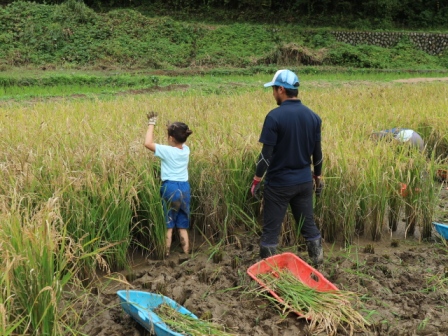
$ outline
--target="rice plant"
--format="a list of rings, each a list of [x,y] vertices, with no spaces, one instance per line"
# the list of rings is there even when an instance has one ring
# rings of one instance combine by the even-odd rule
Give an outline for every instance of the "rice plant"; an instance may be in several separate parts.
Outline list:
[[[76,334],[77,323],[73,313],[76,302],[82,300],[83,294],[68,300],[64,292],[71,286],[80,286],[77,282],[78,261],[89,256],[79,254],[79,247],[73,240],[66,236],[66,228],[63,224],[59,211],[59,201],[56,197],[37,209],[26,208],[22,209],[16,205],[7,213],[0,216],[0,240],[2,244],[0,251],[0,266],[2,289],[0,293],[0,329],[3,335],[58,335],[71,334],[70,330]]]
[[[223,336],[231,336],[236,334],[227,332],[223,326],[216,323],[199,319],[193,318],[193,317],[179,312],[172,307],[166,304],[162,304],[154,310],[164,323],[165,323],[173,330],[183,335],[198,336],[210,335]]]
[[[0,246],[10,246],[11,251],[24,250],[37,263],[32,255],[39,246],[21,241],[47,233],[33,224],[49,200],[57,199],[58,219],[50,228],[55,240],[77,246],[76,277],[89,282],[95,278],[98,268],[118,270],[129,264],[129,250],[137,245],[156,257],[164,255],[165,227],[159,192],[158,160],[142,146],[146,127],[145,112],[148,106],[159,112],[160,123],[155,132],[156,142],[165,144],[166,132],[163,126],[167,121],[181,120],[188,124],[194,133],[189,140],[191,155],[189,170],[192,194],[191,225],[213,245],[233,243],[232,236],[249,235],[256,240],[261,228],[259,221],[259,206],[249,195],[250,182],[255,171],[255,162],[261,148],[258,139],[265,114],[276,105],[270,93],[263,89],[227,90],[226,94],[212,93],[202,84],[191,91],[165,92],[143,95],[109,97],[102,99],[93,96],[82,100],[61,99],[0,104],[0,190],[3,220],[10,233],[1,235]],[[434,171],[447,165],[448,132],[446,118],[448,88],[444,83],[402,84],[374,82],[308,81],[300,91],[300,98],[323,118],[324,190],[316,203],[316,220],[328,242],[343,241],[346,246],[352,244],[357,234],[384,240],[390,215],[392,224],[408,208],[408,235],[418,227],[422,238],[428,238],[439,186],[434,180]],[[33,302],[27,302],[28,308],[16,309],[17,298],[4,291],[0,300],[0,313],[8,322],[1,331],[8,333],[14,325],[51,329],[60,316],[51,306],[58,294],[56,284],[46,291],[40,282],[33,294],[41,306],[33,310]],[[388,143],[373,142],[369,137],[371,132],[396,126],[412,128],[422,133],[427,144],[425,153],[407,153]],[[281,241],[287,244],[299,244],[291,217],[287,215]],[[25,286],[39,281],[25,264],[16,269],[17,278],[24,278],[16,286]],[[41,322],[36,315],[31,323],[21,320],[28,309],[31,317],[37,309],[50,322]],[[30,224],[26,235],[15,238],[15,247],[7,240],[10,235],[17,235],[23,222]],[[39,267],[55,268],[60,262],[47,256]],[[0,278],[6,288],[13,289],[10,272]],[[411,192],[404,198],[400,193],[400,183],[406,184]],[[13,258],[17,251],[2,258],[19,263],[19,258]],[[263,76],[257,75],[251,79],[263,83]],[[49,279],[51,271],[44,271],[41,276]],[[3,270],[11,269],[11,265],[4,263]],[[426,102],[424,97],[431,97],[431,105]]]
[[[138,222],[135,226],[132,232],[133,238],[133,243],[145,250],[151,255],[160,260],[166,253],[166,248],[165,244],[166,238],[166,229],[165,218],[162,205],[160,191],[160,185],[158,181],[159,177],[154,163],[146,165],[147,169],[140,175],[140,180],[136,187],[138,191],[136,196],[137,212],[137,218]]]
[[[265,284],[267,289],[274,291],[283,301],[282,305],[283,314],[290,312],[299,313],[303,318],[308,320],[310,330],[316,334],[324,332],[328,335],[336,335],[340,327],[351,335],[355,332],[367,331],[367,327],[371,324],[357,311],[358,298],[356,293],[348,291],[320,291],[305,284],[287,269],[277,269],[272,272],[258,275]],[[278,307],[280,303],[274,298],[270,296],[266,292],[265,296]]]

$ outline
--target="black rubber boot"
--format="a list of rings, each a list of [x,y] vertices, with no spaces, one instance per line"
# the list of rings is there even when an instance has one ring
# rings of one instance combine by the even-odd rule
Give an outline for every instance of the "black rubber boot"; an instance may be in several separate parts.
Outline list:
[[[313,267],[317,268],[319,266],[323,263],[323,255],[322,240],[320,237],[319,239],[310,241],[306,241],[307,251],[308,249],[308,254],[311,260]]]
[[[261,259],[264,259],[271,256],[276,254],[276,248],[275,246],[271,247],[261,246],[260,244],[260,250],[259,255]]]

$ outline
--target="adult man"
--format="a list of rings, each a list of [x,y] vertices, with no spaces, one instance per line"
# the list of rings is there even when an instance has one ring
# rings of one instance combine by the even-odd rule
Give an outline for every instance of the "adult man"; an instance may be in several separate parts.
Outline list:
[[[251,189],[252,195],[256,197],[263,176],[265,175],[263,227],[260,245],[260,257],[265,258],[276,254],[281,227],[289,203],[296,222],[306,242],[309,256],[314,266],[320,265],[323,261],[323,254],[321,234],[314,221],[313,214],[313,178],[319,188],[322,165],[321,136],[321,118],[297,99],[298,94],[299,80],[295,73],[289,70],[278,70],[271,81],[263,86],[272,88],[274,97],[279,107],[272,110],[267,114],[259,140],[263,145],[257,164],[256,171]],[[314,176],[311,170],[311,163],[314,167]]]

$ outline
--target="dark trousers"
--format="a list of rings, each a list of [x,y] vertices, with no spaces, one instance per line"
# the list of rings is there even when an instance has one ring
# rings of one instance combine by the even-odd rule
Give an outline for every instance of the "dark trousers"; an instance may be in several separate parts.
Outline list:
[[[280,187],[273,187],[266,184],[264,188],[264,200],[263,229],[261,239],[261,246],[273,247],[278,245],[279,236],[281,233],[282,224],[287,210],[288,205],[290,205],[296,224],[301,227],[300,231],[306,241],[318,239],[322,236],[314,221],[313,208],[313,182],[308,182],[301,184],[292,186]]]

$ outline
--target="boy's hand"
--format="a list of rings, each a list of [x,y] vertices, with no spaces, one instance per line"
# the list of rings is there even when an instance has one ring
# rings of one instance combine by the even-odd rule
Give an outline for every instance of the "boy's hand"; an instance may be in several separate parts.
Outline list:
[[[158,115],[157,114],[157,113],[152,111],[148,113],[147,112],[148,124],[149,125],[155,125],[157,120]]]

